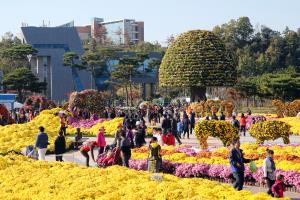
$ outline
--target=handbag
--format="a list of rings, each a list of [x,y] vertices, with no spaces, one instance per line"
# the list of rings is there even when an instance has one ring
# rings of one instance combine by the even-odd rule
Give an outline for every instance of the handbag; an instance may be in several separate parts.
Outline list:
[[[257,171],[257,169],[256,165],[254,161],[251,161],[250,164],[250,171],[253,173]]]

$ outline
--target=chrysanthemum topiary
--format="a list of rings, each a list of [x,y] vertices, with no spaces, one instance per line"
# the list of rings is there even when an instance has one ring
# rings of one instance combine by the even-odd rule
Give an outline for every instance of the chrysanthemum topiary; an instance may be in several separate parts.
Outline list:
[[[71,111],[73,111],[75,107],[82,110],[85,110],[92,113],[101,113],[105,108],[105,102],[102,93],[95,90],[89,89],[90,90],[86,90],[79,92],[74,92],[70,95],[68,103],[69,109]]]
[[[179,35],[167,50],[160,67],[159,72],[159,83],[160,87],[186,87],[191,88],[192,100],[205,99],[206,86],[231,86],[235,84],[237,77],[236,64],[231,54],[226,51],[224,44],[219,38],[210,31],[198,30],[193,30]]]
[[[231,125],[230,122],[225,121],[211,120],[204,120],[198,122],[195,127],[195,134],[199,141],[200,141],[200,145],[202,149],[207,149],[207,140],[209,136],[219,138],[222,142],[224,146],[225,146],[232,142],[233,140],[234,139],[239,137],[238,130]]]
[[[275,140],[281,137],[283,140],[284,144],[288,144],[290,143],[289,136],[290,135],[292,134],[290,130],[291,126],[288,124],[284,122],[280,121],[266,121],[262,122],[259,122],[252,125],[249,131],[250,135],[255,138],[257,139],[257,143],[262,143],[266,140]]]

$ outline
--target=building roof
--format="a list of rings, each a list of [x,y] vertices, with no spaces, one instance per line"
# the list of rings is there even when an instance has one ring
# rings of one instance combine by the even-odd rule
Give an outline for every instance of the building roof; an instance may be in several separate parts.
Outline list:
[[[26,43],[31,45],[35,48],[40,49],[44,48],[45,49],[52,47],[50,48],[64,48],[66,52],[67,51],[71,51],[75,52],[79,54],[83,54],[84,52],[83,48],[82,47],[81,42],[75,27],[21,27],[21,30],[25,39]]]
[[[89,25],[87,26],[77,26],[75,27],[78,32],[81,33],[90,33],[91,31],[91,26]]]

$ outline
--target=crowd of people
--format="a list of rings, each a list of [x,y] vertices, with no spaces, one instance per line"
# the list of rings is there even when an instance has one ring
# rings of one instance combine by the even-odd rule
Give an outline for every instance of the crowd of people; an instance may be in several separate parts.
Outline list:
[[[162,115],[161,128],[154,128],[153,136],[148,144],[146,142],[146,122],[142,111],[133,112],[125,114],[123,123],[118,125],[118,129],[111,144],[107,144],[105,137],[105,128],[100,126],[96,141],[89,141],[82,144],[77,143],[83,136],[78,127],[75,137],[74,147],[79,149],[81,153],[85,158],[86,162],[86,166],[90,166],[90,152],[92,160],[100,166],[104,167],[117,164],[129,167],[129,161],[131,157],[131,149],[138,148],[147,145],[149,153],[148,158],[148,171],[155,173],[159,172],[162,166],[161,145],[175,145],[175,138],[180,145],[181,139],[186,137],[189,138],[190,134],[193,134],[193,130],[195,126],[195,112],[189,114],[184,111],[180,114],[180,110],[169,108],[162,111]],[[229,161],[234,181],[232,186],[238,190],[243,190],[244,180],[245,163],[253,162],[258,159],[248,159],[244,158],[242,149],[240,149],[240,139],[235,139],[229,147],[230,148]],[[284,177],[281,175],[276,176],[275,172],[276,168],[275,163],[273,159],[274,151],[267,149],[266,157],[263,163],[264,178],[263,179],[268,188],[268,194],[275,197],[283,197],[284,187]],[[63,162],[63,155],[66,151],[65,129],[66,127],[66,115],[61,115],[61,128],[55,141],[54,149],[57,161]],[[45,155],[49,144],[47,135],[43,127],[39,127],[39,132],[37,136],[35,146],[38,150],[38,160],[45,160]],[[241,131],[245,136],[246,128],[246,116],[242,113],[239,121],[234,115],[232,118],[232,125]],[[219,117],[214,113],[211,118],[206,118],[206,120],[225,120],[225,116],[222,112]],[[114,109],[108,113],[108,117],[114,117]],[[95,159],[94,152],[95,147],[98,149],[98,154]],[[153,119],[155,121],[156,115],[152,115],[154,116],[149,122],[150,126]],[[249,112],[247,117],[252,117]],[[160,120],[157,116],[157,123]],[[266,120],[262,118],[258,120]]]

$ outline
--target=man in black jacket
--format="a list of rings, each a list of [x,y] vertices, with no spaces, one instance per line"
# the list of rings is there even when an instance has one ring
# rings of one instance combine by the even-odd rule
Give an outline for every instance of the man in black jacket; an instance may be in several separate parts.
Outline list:
[[[169,130],[171,130],[171,121],[167,115],[165,115],[163,120],[162,123],[163,134],[166,135]]]
[[[172,133],[176,139],[180,146],[182,143],[178,135],[177,128],[177,120],[174,116],[171,121],[172,126],[171,131],[172,129]]]
[[[240,141],[239,139],[235,139],[232,144],[233,146],[233,147],[230,152],[229,158],[231,170],[235,179],[235,182],[233,183],[233,187],[239,191],[243,189],[244,179],[244,172],[245,168],[244,163],[248,163],[252,161],[251,159],[245,159],[243,155],[243,151],[240,148]]]

